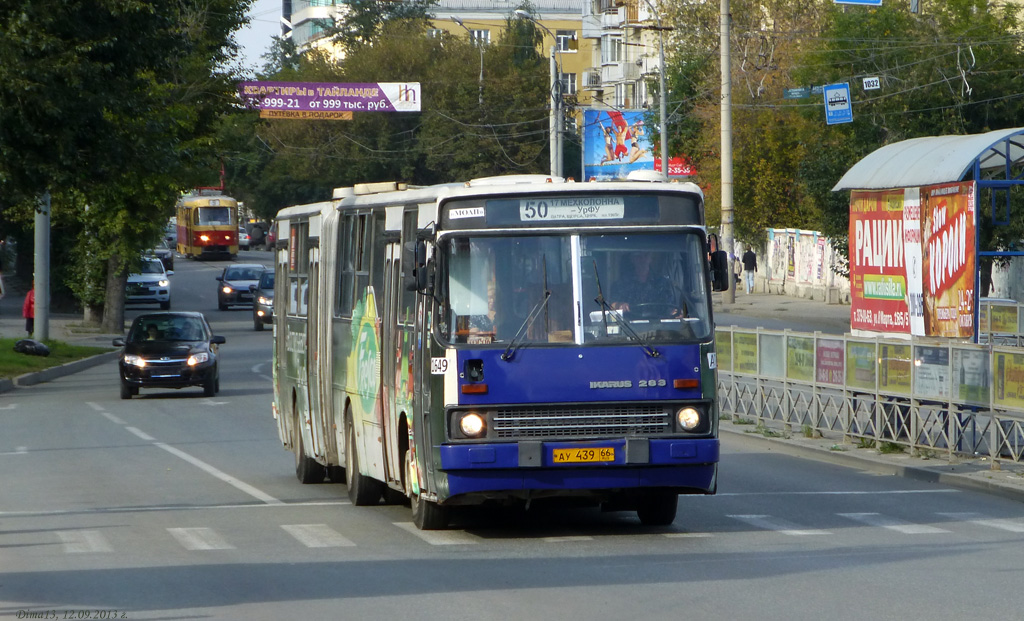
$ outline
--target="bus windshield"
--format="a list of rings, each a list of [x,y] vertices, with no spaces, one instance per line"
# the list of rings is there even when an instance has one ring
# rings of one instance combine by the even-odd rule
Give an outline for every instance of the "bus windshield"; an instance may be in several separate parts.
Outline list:
[[[453,237],[447,249],[447,277],[443,279],[446,321],[442,329],[444,337],[457,344],[509,343],[515,338],[533,344],[572,343],[580,344],[628,342],[636,340],[665,343],[707,338],[711,335],[710,302],[706,281],[706,255],[703,245],[703,232],[698,230],[667,233],[570,234],[499,237]]]

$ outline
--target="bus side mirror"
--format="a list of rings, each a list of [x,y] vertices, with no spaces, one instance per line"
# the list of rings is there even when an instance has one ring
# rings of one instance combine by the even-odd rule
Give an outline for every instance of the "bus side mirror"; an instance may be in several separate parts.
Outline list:
[[[712,289],[715,291],[724,291],[729,289],[730,274],[728,256],[724,250],[719,250],[711,253],[711,267]]]
[[[418,292],[427,295],[431,295],[433,287],[429,275],[429,271],[427,268],[427,256],[426,242],[423,240],[417,240],[415,244],[413,270],[413,278],[414,282],[412,288]]]

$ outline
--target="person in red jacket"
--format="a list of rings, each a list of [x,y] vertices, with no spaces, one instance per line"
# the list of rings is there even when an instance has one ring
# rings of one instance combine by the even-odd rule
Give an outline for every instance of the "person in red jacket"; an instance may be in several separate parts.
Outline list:
[[[34,329],[34,287],[27,294],[23,306],[23,316],[26,321],[26,329],[30,337],[32,336]]]

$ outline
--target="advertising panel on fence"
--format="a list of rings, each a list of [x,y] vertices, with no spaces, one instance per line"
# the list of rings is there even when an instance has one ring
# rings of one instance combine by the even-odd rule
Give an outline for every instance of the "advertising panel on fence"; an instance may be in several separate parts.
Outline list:
[[[847,341],[846,385],[850,387],[874,391],[877,363],[876,346],[874,342],[863,342]]]
[[[948,399],[950,395],[950,365],[948,348],[943,346],[914,346],[914,387],[915,395],[922,398]]]
[[[816,381],[820,383],[827,383],[842,386],[844,382],[844,341],[836,339],[818,339],[816,349]]]
[[[758,349],[761,376],[781,379],[785,377],[785,361],[786,363],[784,336],[773,334],[761,334]]]
[[[884,392],[909,395],[911,391],[911,346],[902,344],[882,343],[879,346],[879,390]]]
[[[810,337],[787,336],[787,370],[786,377],[791,380],[809,382],[814,382],[815,357],[814,352],[814,339]]]
[[[850,242],[851,328],[860,331],[965,338],[973,338],[975,256],[974,237],[976,208],[974,182],[878,191],[855,190],[851,194],[849,236]]]
[[[720,330],[716,330],[716,350],[717,368],[721,371],[732,371],[733,367],[732,360],[732,352],[731,331]]]
[[[978,404],[989,404],[989,361],[988,352],[984,350],[953,349],[953,377],[957,378],[956,385],[955,399],[963,403]]]
[[[1016,334],[1018,326],[1018,309],[1017,305],[1013,305],[991,304],[982,306],[989,308],[989,322],[987,327],[984,323],[980,324],[982,329],[987,328],[989,332],[996,334]]]
[[[602,181],[626,179],[629,173],[638,170],[660,170],[660,158],[655,158],[656,147],[652,145],[651,136],[645,126],[646,110],[601,110],[585,109],[584,113],[583,150],[584,179]],[[686,157],[669,157],[669,176],[687,176],[696,174]]]
[[[1024,354],[1017,354],[1000,351],[995,351],[993,355],[995,394],[992,398],[995,405],[1018,409],[1024,409]]]
[[[756,333],[741,333],[733,332],[734,369],[738,373],[757,374],[758,370],[757,366],[758,362],[758,341]]]

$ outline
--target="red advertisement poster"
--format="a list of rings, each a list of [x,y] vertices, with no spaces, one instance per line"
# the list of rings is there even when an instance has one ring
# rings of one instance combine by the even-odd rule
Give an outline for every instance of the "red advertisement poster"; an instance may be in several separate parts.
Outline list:
[[[976,195],[974,182],[966,182],[922,187],[922,221],[921,230],[924,237],[923,254],[924,315],[926,335],[957,338],[972,338],[974,329],[975,238]]]
[[[908,294],[904,231],[904,189],[878,191],[852,191],[851,198],[849,236],[850,243],[851,329],[864,331],[909,333],[910,325],[907,298]]]

